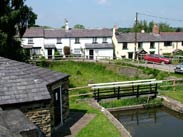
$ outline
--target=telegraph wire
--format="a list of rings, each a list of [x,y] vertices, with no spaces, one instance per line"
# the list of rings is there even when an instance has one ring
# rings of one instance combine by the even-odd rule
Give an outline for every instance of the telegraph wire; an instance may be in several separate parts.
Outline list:
[[[183,20],[180,19],[170,18],[158,16],[149,14],[138,12],[137,11],[138,15],[148,16],[149,17],[155,18],[162,19],[166,20],[171,21],[183,22]]]

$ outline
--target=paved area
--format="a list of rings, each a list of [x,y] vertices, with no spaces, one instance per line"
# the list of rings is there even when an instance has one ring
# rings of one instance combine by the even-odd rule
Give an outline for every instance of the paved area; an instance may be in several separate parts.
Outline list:
[[[69,119],[65,124],[64,126],[60,128],[55,132],[54,137],[76,137],[80,130],[86,126],[95,116],[95,114],[87,114],[86,112],[82,111],[73,111],[70,113],[70,117]]]
[[[133,64],[133,65],[146,67],[156,69],[163,71],[170,72],[174,72],[174,67],[175,69],[176,65],[168,64],[152,64],[148,63],[146,64]]]

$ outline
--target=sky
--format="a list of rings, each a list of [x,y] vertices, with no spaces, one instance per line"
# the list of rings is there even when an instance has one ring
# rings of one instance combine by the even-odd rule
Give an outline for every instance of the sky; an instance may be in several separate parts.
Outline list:
[[[156,24],[161,22],[169,24],[170,26],[179,27],[183,27],[183,10],[182,6],[183,4],[183,0],[26,0],[26,4],[30,7],[32,7],[33,11],[38,15],[36,22],[37,25],[46,26],[50,26],[56,28],[61,28],[64,24],[64,20],[67,19],[69,23],[69,27],[73,27],[76,24],[81,24],[85,26],[85,28],[112,28],[115,24],[119,27],[132,27],[135,20],[135,15],[138,11],[138,20],[144,20],[151,21],[153,20]],[[167,20],[160,18],[161,17],[170,18]],[[157,16],[156,18],[148,16],[147,15]],[[182,21],[176,21],[171,19],[176,19]]]

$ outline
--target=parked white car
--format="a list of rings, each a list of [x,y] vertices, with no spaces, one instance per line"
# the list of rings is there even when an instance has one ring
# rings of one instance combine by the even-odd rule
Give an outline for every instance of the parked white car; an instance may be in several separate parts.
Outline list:
[[[183,73],[183,62],[178,65],[176,67],[174,70],[175,73]]]

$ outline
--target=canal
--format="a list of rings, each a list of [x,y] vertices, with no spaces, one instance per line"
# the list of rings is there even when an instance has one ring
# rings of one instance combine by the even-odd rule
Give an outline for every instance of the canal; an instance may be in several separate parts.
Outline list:
[[[183,137],[183,114],[177,113],[168,109],[164,107],[162,107],[160,108],[147,109],[135,110],[125,111],[111,112],[125,127],[130,133],[133,137]]]

